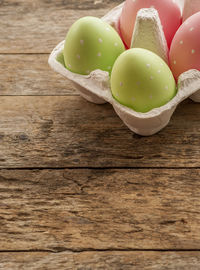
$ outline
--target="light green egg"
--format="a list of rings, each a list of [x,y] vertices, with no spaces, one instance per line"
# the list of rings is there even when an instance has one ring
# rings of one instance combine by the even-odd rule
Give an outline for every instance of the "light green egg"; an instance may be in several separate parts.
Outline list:
[[[155,108],[161,107],[170,101],[175,96],[177,92],[176,85],[174,78],[171,71],[166,63],[157,55],[150,51],[144,49],[138,48],[134,48],[129,50],[128,50],[119,56],[114,65],[111,76],[111,89],[113,97],[120,103],[125,106],[129,107],[138,112],[146,113]]]
[[[100,69],[104,71],[111,72],[113,65],[118,56],[123,53],[125,49],[122,41],[120,37],[113,27],[99,19],[94,17],[84,17],[75,22],[70,29],[66,37],[64,49],[64,59],[66,68],[75,73],[84,75],[88,75],[92,70]]]

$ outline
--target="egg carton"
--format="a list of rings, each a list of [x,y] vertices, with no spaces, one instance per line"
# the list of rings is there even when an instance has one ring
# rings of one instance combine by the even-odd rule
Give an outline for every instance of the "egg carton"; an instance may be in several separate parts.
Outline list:
[[[73,82],[81,96],[92,103],[101,104],[110,103],[117,114],[128,128],[135,133],[144,136],[149,136],[158,132],[168,124],[178,104],[189,97],[196,102],[200,102],[200,72],[197,70],[190,70],[184,73],[179,78],[177,95],[172,100],[162,107],[156,108],[146,113],[141,113],[120,104],[113,98],[110,87],[110,80],[109,73],[101,70],[94,70],[88,75],[81,75],[71,72],[65,68],[63,58],[64,40],[58,44],[51,54],[48,61],[51,68]],[[168,63],[168,49],[166,41],[158,14],[156,10],[152,8],[148,9],[141,9],[138,13],[132,39],[132,46],[147,49],[152,51],[159,55],[162,59]],[[124,3],[116,7],[103,17],[102,20],[108,23],[112,26],[119,32],[119,19]],[[62,61],[57,61],[59,57]]]

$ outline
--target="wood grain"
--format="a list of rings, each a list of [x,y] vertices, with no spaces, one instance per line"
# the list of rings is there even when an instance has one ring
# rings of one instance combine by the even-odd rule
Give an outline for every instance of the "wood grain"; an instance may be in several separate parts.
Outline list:
[[[177,252],[179,253],[171,252],[101,252],[90,252],[76,253],[64,252],[59,254],[39,253],[4,253],[0,254],[0,269],[15,270],[25,270],[29,269],[34,270],[56,270],[78,270],[82,269],[87,270],[140,270],[138,269],[147,270],[189,270],[195,270],[199,269],[200,261],[200,252]]]
[[[200,128],[199,124],[200,106],[188,100],[179,106],[168,127],[155,136],[146,138],[135,135],[127,129],[108,104],[100,106],[89,103],[77,95],[73,85],[67,80],[50,70],[47,63],[48,55],[57,44],[64,39],[67,31],[74,21],[83,16],[90,15],[100,17],[123,0],[32,0],[0,0],[0,110],[0,214],[0,269],[5,270],[67,269],[80,270],[140,270],[198,270],[200,263],[200,236],[199,232],[200,222]]]
[[[12,9],[19,8],[19,10],[23,10],[24,8],[26,12],[27,12],[34,8],[41,8],[48,9],[53,7],[54,8],[69,10],[76,10],[81,13],[81,10],[87,10],[96,9],[96,10],[104,8],[111,8],[115,5],[119,4],[124,0],[71,0],[36,0],[32,1],[20,0],[10,0],[12,1],[6,0],[1,0],[1,7],[3,7],[7,9],[12,8]]]
[[[200,249],[200,236],[199,232],[200,220],[200,184],[199,180],[200,169],[182,170],[147,169],[121,170],[107,170],[70,169],[66,170],[0,170],[0,228],[1,250],[32,250],[67,251],[109,250],[154,249],[181,250]]]
[[[123,1],[113,1],[109,0],[105,1],[99,0],[95,1],[89,0],[74,1],[62,0],[36,0],[32,1],[22,0],[12,0],[14,1],[1,0],[0,3],[0,53],[49,53],[58,43],[64,39],[69,28],[76,19],[85,16],[92,16],[101,17],[110,9]]]
[[[38,54],[29,54],[27,55],[20,54],[16,55],[0,55],[0,96],[5,95],[37,95],[41,96],[46,95],[78,95],[72,83],[68,80],[63,77],[50,69],[48,65],[48,55]]]
[[[1,113],[0,116],[0,168],[50,167],[54,168],[59,167],[150,167],[200,167],[200,153],[199,140],[200,128],[199,124],[200,106],[190,101],[179,106],[168,127],[158,134],[151,137],[142,137],[135,135],[129,130],[124,125],[115,113],[111,105],[97,105],[89,103],[79,96],[51,97],[11,97],[1,97],[0,102]]]

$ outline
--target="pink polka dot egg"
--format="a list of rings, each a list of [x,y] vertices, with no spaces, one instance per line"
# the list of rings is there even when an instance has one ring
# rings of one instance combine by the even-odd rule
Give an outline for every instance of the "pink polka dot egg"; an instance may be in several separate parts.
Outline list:
[[[172,71],[175,78],[178,79],[179,76],[186,71],[193,69],[200,70],[200,12],[198,12],[187,19],[181,26],[176,33],[172,42],[169,58],[170,58],[170,66]]]

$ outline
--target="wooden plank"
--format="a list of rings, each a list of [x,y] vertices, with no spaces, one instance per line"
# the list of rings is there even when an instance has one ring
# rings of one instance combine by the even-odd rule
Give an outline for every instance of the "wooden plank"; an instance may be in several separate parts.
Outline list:
[[[67,31],[74,21],[83,16],[95,16],[100,17],[104,15],[107,11],[121,2],[122,1],[110,1],[112,0],[105,1],[99,0],[95,1],[89,0],[82,0],[78,1],[72,0],[62,0],[54,1],[36,0],[32,1],[22,0],[18,0],[6,1],[0,1],[0,16],[1,20],[0,35],[0,53],[48,53],[61,41],[65,38]]]
[[[30,12],[30,9],[37,8],[41,8],[48,9],[53,7],[58,9],[73,10],[87,10],[96,9],[111,8],[116,5],[122,3],[122,0],[95,0],[97,1],[91,0],[55,0],[57,1],[51,0],[36,0],[32,1],[20,0],[9,0],[11,1],[2,0],[1,3],[1,7],[7,8],[8,9],[12,8],[13,10],[17,7],[21,12],[24,8],[25,9]]]
[[[1,113],[0,116],[0,168],[39,167],[41,168],[46,167],[114,167],[200,167],[200,153],[199,140],[200,128],[199,124],[200,106],[190,101],[179,106],[168,127],[158,134],[151,137],[141,137],[133,134],[122,122],[115,113],[111,105],[96,105],[88,102],[79,96],[53,97],[25,97],[1,97],[0,102]]]
[[[38,269],[49,270],[53,270],[57,269],[62,270],[78,270],[82,269],[103,270],[136,270],[140,269],[147,270],[159,270],[163,269],[170,270],[195,270],[199,269],[200,261],[200,252],[151,252],[90,252],[76,253],[64,252],[59,254],[39,253],[4,253],[0,254],[0,268],[6,270],[24,270],[29,269],[34,270]]]
[[[51,70],[48,64],[48,55],[39,54],[35,55],[25,55],[21,54],[19,55],[0,55],[0,95],[42,95],[77,95],[77,94],[73,85],[71,82],[55,72]]]
[[[87,169],[69,170],[0,170],[0,228],[1,250],[38,250],[61,251],[67,250],[80,252],[90,250],[127,250],[131,249],[182,250],[200,249],[200,236],[199,232],[200,220],[200,183],[199,179],[200,169],[180,170],[151,169],[117,170],[91,170]]]

